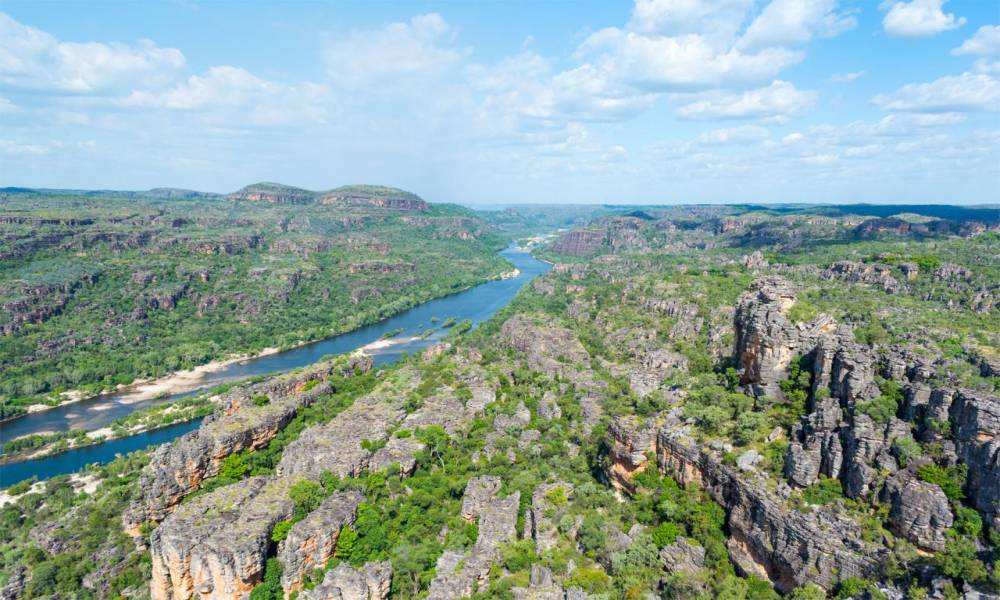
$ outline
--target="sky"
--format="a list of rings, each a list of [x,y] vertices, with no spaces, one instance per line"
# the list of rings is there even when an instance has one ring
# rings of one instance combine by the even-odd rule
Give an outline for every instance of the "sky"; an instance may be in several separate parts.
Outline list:
[[[499,2],[72,2],[0,0],[0,186],[123,189],[171,186],[226,193],[256,181],[274,181],[320,191],[350,183],[384,184],[411,190],[432,201],[469,203],[705,203],[744,202],[999,203],[1000,199],[1000,0],[682,0]]]

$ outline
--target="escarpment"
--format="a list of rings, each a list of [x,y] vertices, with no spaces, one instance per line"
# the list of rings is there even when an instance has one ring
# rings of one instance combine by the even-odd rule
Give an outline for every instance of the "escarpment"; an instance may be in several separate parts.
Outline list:
[[[330,391],[330,386],[323,381],[334,374],[345,375],[371,368],[371,358],[355,356],[348,359],[319,365],[301,372],[279,377],[257,384],[232,390],[222,398],[223,411],[207,417],[199,428],[171,444],[161,446],[154,452],[139,482],[141,496],[123,516],[123,526],[131,535],[138,536],[143,524],[161,522],[181,501],[186,495],[198,489],[205,479],[217,475],[225,458],[241,450],[264,448],[299,411]]]
[[[840,578],[853,576],[871,578],[877,576],[886,552],[863,541],[861,529],[857,523],[826,509],[803,513],[792,508],[774,492],[736,469],[723,464],[720,456],[706,448],[701,448],[688,437],[683,428],[674,423],[659,429],[655,437],[655,467],[683,485],[696,485],[705,489],[713,499],[726,509],[729,556],[742,572],[770,580],[778,590],[787,591],[807,583],[815,583],[826,589],[833,589]],[[626,456],[639,439],[646,440],[649,434],[640,430],[636,439],[623,428],[616,434],[612,456]],[[612,463],[612,483],[627,491],[628,474],[637,472],[636,467],[617,467]],[[653,465],[641,464],[642,470]]]
[[[295,481],[287,478],[254,477],[209,493],[181,506],[167,517],[152,534],[150,543],[152,563],[151,597],[155,600],[186,600],[190,598],[240,599],[261,581],[274,525],[291,516],[294,504],[287,493]]]

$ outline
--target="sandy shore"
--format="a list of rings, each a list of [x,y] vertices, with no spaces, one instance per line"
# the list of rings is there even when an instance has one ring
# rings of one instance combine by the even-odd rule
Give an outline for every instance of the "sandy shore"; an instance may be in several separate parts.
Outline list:
[[[382,350],[396,345],[408,343],[422,338],[415,336],[410,336],[412,337],[400,338],[395,338],[381,339],[366,345],[355,351],[358,352],[369,354],[375,351]]]
[[[168,395],[190,391],[202,386],[204,378],[211,373],[217,372],[231,365],[261,357],[279,353],[279,348],[267,348],[259,353],[252,355],[241,355],[229,359],[213,361],[189,370],[179,371],[160,378],[149,380],[141,380],[123,388],[123,392],[116,401],[124,403],[131,403],[154,399],[161,396]]]

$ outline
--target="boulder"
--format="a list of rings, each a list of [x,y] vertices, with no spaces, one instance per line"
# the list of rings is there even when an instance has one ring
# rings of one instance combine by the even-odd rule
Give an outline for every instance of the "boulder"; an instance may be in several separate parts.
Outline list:
[[[948,499],[939,486],[919,480],[911,471],[900,471],[887,480],[884,493],[890,506],[889,521],[893,531],[923,548],[938,551],[943,550],[947,539],[945,531],[953,525],[953,519]]]
[[[355,569],[346,563],[342,563],[327,572],[322,582],[311,590],[301,592],[297,597],[302,600],[388,600],[392,576],[392,567],[389,561],[366,563],[361,570]]]

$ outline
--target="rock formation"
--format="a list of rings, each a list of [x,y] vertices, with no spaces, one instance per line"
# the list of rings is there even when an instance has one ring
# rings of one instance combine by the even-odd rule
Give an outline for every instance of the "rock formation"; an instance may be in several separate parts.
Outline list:
[[[282,586],[286,594],[301,590],[305,576],[316,568],[322,568],[329,559],[333,557],[341,530],[352,525],[363,496],[360,492],[346,492],[335,494],[326,499],[317,509],[289,529],[287,536],[278,546],[277,556],[282,565]]]
[[[947,539],[945,533],[952,525],[953,519],[948,500],[941,488],[936,485],[919,480],[912,472],[904,470],[897,473],[886,481],[885,494],[890,505],[889,521],[892,528],[896,533],[924,548],[938,551],[943,550]]]
[[[392,567],[388,561],[366,563],[361,570],[355,569],[345,563],[341,564],[327,572],[322,582],[311,590],[301,592],[297,597],[302,600],[388,600],[392,576]]]
[[[186,495],[198,489],[205,479],[216,475],[226,457],[239,451],[264,447],[303,408],[331,390],[326,383],[319,383],[306,392],[305,387],[312,381],[321,381],[334,373],[347,374],[371,368],[371,359],[366,357],[352,357],[347,360],[322,363],[307,370],[271,379],[265,382],[232,389],[222,400],[225,411],[207,417],[198,429],[169,444],[162,445],[154,451],[139,483],[141,496],[123,516],[123,526],[134,537],[145,522],[161,522]],[[251,397],[265,395],[269,402],[260,406],[251,401]]]
[[[471,500],[463,501],[462,516],[467,520],[478,519],[478,532],[477,539],[472,549],[464,553],[447,549],[437,561],[436,576],[429,587],[428,600],[450,600],[469,596],[476,592],[487,580],[491,565],[498,559],[500,546],[516,538],[516,525],[520,494],[516,492],[506,497],[498,497],[501,484],[499,478],[486,476],[470,480],[466,488],[466,496]]]
[[[294,480],[269,477],[255,477],[216,490],[180,506],[161,523],[151,536],[152,579],[150,593],[153,600],[186,600],[190,598],[239,599],[261,581],[274,524],[291,516],[294,505],[287,494]]]

